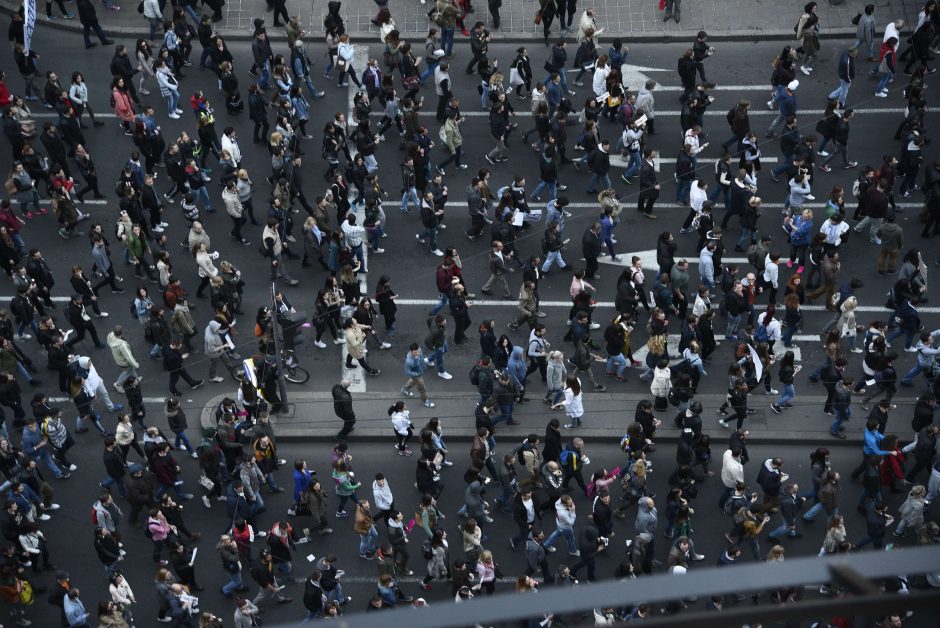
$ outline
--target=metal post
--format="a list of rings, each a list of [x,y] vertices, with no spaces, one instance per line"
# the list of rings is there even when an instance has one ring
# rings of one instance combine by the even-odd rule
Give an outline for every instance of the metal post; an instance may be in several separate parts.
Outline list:
[[[284,376],[279,337],[280,329],[276,300],[278,272],[277,270],[278,260],[272,260],[271,296],[272,302],[272,329],[275,348],[275,365],[277,370],[278,392],[282,402],[284,409],[286,409],[288,402]]]

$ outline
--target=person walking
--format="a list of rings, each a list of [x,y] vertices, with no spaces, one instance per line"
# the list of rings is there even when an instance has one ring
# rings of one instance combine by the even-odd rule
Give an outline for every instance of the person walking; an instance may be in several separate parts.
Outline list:
[[[839,62],[837,72],[839,80],[839,87],[833,90],[828,96],[829,101],[837,100],[841,109],[845,108],[848,93],[856,74],[855,62],[858,52],[858,47],[852,46],[842,53]]]
[[[344,378],[342,381],[334,385],[331,392],[333,400],[334,414],[343,421],[343,427],[337,434],[337,440],[344,441],[355,428],[356,416],[352,404],[352,396],[349,390],[351,384],[350,380]]]
[[[85,48],[89,49],[98,45],[90,40],[90,32],[93,30],[100,40],[102,45],[110,45],[115,43],[109,39],[102,29],[98,20],[95,8],[92,0],[76,0],[76,7],[80,22],[83,28],[83,33]],[[108,7],[115,11],[119,8],[112,5]]]
[[[895,37],[891,37],[882,43],[881,49],[879,54],[877,72],[879,77],[879,81],[876,87],[875,96],[884,98],[888,96],[887,84],[893,79],[896,72],[896,65],[897,61],[896,52],[896,46],[899,40]]]
[[[640,174],[639,179],[640,191],[638,197],[637,209],[645,218],[652,219],[656,219],[656,215],[653,212],[653,207],[659,196],[661,187],[657,180],[656,174],[655,163],[658,154],[655,150],[649,149],[644,150],[643,161],[640,168]]]
[[[552,405],[552,409],[556,410],[564,407],[570,422],[564,426],[567,430],[581,427],[583,414],[583,398],[580,381],[576,376],[572,375],[567,378],[563,392],[564,399]]]
[[[428,366],[418,343],[412,343],[405,357],[405,374],[409,377],[401,389],[401,393],[409,397],[414,397],[414,393],[411,390],[413,387],[417,389],[424,405],[432,409],[435,405],[429,398],[423,375]]]
[[[123,326],[119,325],[115,325],[112,331],[108,335],[106,341],[116,365],[122,370],[113,384],[114,388],[119,392],[124,393],[124,384],[129,377],[139,377],[136,369],[140,366],[134,357],[132,348],[129,342],[123,338]]]

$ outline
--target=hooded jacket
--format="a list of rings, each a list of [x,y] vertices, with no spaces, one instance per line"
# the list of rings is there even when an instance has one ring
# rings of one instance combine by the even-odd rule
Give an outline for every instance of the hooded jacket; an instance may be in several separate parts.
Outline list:
[[[655,535],[656,528],[658,523],[658,513],[655,506],[650,510],[647,499],[641,499],[638,506],[637,516],[635,522],[636,531],[641,534],[646,533],[652,536]]]

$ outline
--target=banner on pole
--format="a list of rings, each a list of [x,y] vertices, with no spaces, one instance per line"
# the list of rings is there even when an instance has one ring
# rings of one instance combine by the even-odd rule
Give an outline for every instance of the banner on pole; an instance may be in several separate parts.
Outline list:
[[[24,41],[25,53],[28,54],[30,50],[32,35],[35,27],[36,17],[36,0],[24,0]]]

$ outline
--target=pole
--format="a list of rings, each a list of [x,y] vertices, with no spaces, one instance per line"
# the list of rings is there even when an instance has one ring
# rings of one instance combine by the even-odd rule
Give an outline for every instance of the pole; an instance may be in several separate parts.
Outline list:
[[[280,397],[284,408],[286,409],[288,401],[283,370],[283,364],[279,338],[281,330],[276,300],[278,272],[277,266],[279,262],[276,259],[272,261],[271,269],[272,273],[271,282],[272,316],[272,327],[275,350],[275,363],[277,371],[278,391]]]

